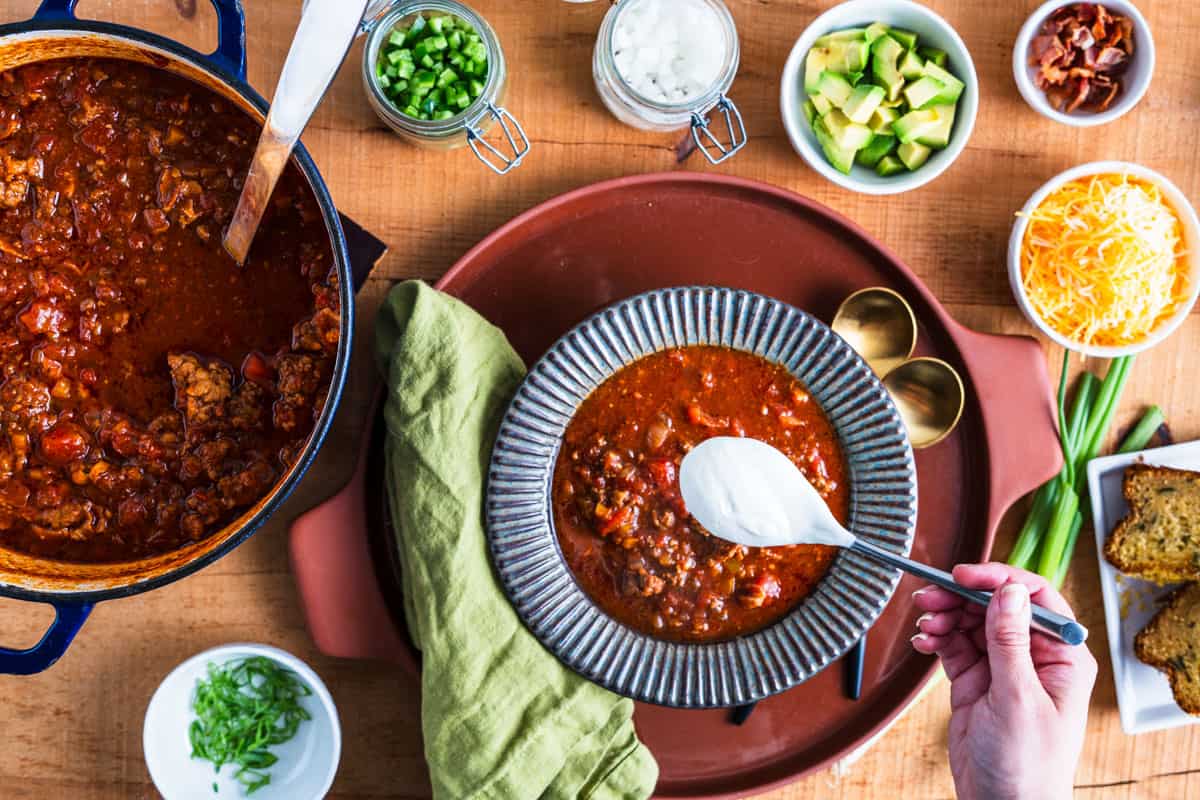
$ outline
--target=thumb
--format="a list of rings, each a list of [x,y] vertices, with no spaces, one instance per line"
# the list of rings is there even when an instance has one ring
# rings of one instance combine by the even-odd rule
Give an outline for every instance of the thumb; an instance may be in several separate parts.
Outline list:
[[[1006,699],[1015,699],[1038,684],[1030,650],[1031,607],[1029,589],[1023,584],[1014,582],[1003,585],[995,593],[986,611],[986,631],[987,653],[991,676],[991,690]]]

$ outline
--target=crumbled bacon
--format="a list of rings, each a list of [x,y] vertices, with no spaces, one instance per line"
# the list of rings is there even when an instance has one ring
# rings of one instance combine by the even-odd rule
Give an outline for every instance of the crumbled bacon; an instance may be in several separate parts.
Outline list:
[[[1111,12],[1102,5],[1089,3],[1076,3],[1059,8],[1048,17],[1030,47],[1029,64],[1039,70],[1035,81],[1056,109],[1069,113],[1079,109],[1102,111],[1108,108],[1119,93],[1121,84],[1118,79],[1128,67],[1134,51],[1132,19]]]

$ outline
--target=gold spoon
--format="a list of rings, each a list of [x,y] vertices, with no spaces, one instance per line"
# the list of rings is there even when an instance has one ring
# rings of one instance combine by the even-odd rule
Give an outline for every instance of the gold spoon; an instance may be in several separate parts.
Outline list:
[[[895,403],[908,431],[912,446],[917,449],[929,447],[945,439],[953,430],[961,417],[965,401],[965,391],[961,378],[950,365],[939,359],[926,357],[910,359],[916,344],[918,330],[914,312],[905,299],[894,291],[880,286],[857,291],[844,301],[836,314],[831,327],[858,352],[881,379]]]
[[[907,360],[915,348],[917,340],[917,324],[914,312],[902,296],[890,289],[879,287],[861,289],[849,296],[839,307],[831,326],[869,365],[880,378]]]
[[[912,446],[917,449],[927,448],[941,442],[953,431],[960,419],[964,407],[965,393],[961,378],[950,365],[938,358],[922,357],[906,361],[883,377],[883,384],[890,394],[907,429]]]

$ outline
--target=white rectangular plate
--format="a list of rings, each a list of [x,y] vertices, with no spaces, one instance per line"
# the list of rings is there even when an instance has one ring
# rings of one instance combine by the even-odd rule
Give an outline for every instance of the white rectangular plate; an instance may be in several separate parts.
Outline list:
[[[1121,454],[1094,459],[1088,465],[1088,478],[1099,561],[1100,578],[1115,685],[1122,727],[1128,735],[1197,723],[1200,719],[1182,712],[1175,702],[1165,674],[1137,660],[1133,647],[1136,635],[1149,621],[1158,609],[1157,600],[1173,589],[1123,575],[1103,557],[1103,546],[1110,532],[1129,512],[1122,491],[1125,468],[1134,463],[1143,462],[1153,465],[1200,471],[1200,441],[1126,454]]]

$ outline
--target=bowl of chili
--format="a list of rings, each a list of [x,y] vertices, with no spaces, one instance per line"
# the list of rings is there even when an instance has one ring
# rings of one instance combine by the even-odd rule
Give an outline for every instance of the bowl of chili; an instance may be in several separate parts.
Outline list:
[[[0,194],[0,337],[5,381],[0,386],[0,595],[55,605],[57,616],[42,641],[24,652],[0,648],[0,672],[28,674],[48,668],[61,656],[96,602],[153,589],[198,570],[238,546],[277,510],[310,466],[331,425],[348,369],[353,310],[348,252],[338,215],[311,157],[298,145],[243,269],[236,268],[219,243],[265,116],[267,102],[245,82],[245,18],[239,0],[213,0],[219,31],[217,51],[205,55],[148,32],[74,17],[75,0],[44,0],[32,20],[0,27],[0,69],[6,74],[0,104],[5,168]]]
[[[568,666],[614,691],[647,702],[687,709],[741,705],[796,686],[836,660],[872,625],[891,595],[900,575],[849,554],[816,547],[746,550],[712,537],[690,518],[678,494],[677,465],[689,448],[713,435],[747,435],[769,442],[795,461],[851,530],[884,547],[907,554],[916,528],[916,475],[912,451],[901,419],[882,385],[858,355],[824,324],[797,308],[752,292],[710,287],[686,287],[654,291],[614,304],[570,330],[532,367],[500,425],[489,469],[485,514],[492,557],[505,590],[528,628]]]

